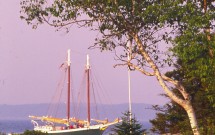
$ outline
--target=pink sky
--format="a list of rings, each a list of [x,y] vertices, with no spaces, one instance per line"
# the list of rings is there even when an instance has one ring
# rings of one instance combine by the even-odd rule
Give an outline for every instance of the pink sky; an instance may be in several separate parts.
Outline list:
[[[87,29],[80,29],[73,27],[68,35],[64,31],[59,32],[55,32],[55,29],[45,25],[41,25],[38,29],[34,30],[19,18],[20,2],[19,0],[0,0],[0,104],[20,104],[43,103],[49,103],[57,86],[57,83],[59,79],[59,71],[58,67],[65,61],[66,52],[69,47],[72,51],[72,65],[73,63],[75,72],[73,78],[75,81],[77,75],[77,87],[79,87],[80,76],[82,76],[87,52],[88,53],[95,69],[99,75],[103,85],[110,95],[112,103],[116,104],[121,103],[128,103],[127,67],[123,67],[113,68],[113,65],[117,63],[114,59],[113,53],[109,52],[105,52],[101,53],[100,50],[89,50],[86,48],[93,44],[94,38],[97,33],[88,31]],[[144,76],[138,72],[132,72],[132,83],[131,81],[132,89],[132,102],[137,103],[162,104],[167,100],[163,97],[159,96],[163,92],[155,78]]]

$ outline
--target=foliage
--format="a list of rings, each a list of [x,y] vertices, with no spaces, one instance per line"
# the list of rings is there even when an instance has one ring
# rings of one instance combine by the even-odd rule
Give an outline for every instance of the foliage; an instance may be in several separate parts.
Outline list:
[[[165,105],[162,108],[157,106],[154,106],[154,109],[158,111],[159,110],[163,110],[160,112],[156,113],[156,118],[149,121],[151,122],[153,126],[152,125],[151,131],[154,133],[162,134],[169,133],[175,134],[180,133],[182,133],[182,131],[189,131],[190,135],[191,133],[192,135],[190,125],[186,113],[181,107],[176,104],[173,104],[169,103]]]
[[[121,51],[117,59],[125,62],[127,61],[128,49],[127,44],[128,40],[132,40],[137,32],[139,38],[148,54],[151,58],[158,66],[171,65],[173,61],[168,53],[164,53],[159,49],[166,44],[174,44],[175,46],[173,50],[176,55],[187,65],[188,75],[195,75],[202,79],[202,83],[210,82],[208,86],[204,89],[210,90],[211,85],[215,84],[211,76],[214,76],[214,65],[215,61],[213,53],[215,50],[215,37],[212,31],[204,33],[204,31],[207,27],[214,31],[215,5],[211,0],[206,0],[208,9],[205,13],[203,9],[205,3],[201,0],[189,0],[185,1],[177,0],[167,0],[163,1],[157,0],[150,1],[132,0],[55,0],[52,2],[44,0],[24,0],[21,2],[21,6],[22,19],[26,20],[27,23],[32,25],[35,29],[39,24],[46,23],[59,29],[66,28],[69,32],[71,25],[75,24],[81,27],[87,27],[93,30],[97,30],[102,34],[95,39],[95,47],[100,47],[101,50],[117,50],[116,47],[122,47],[124,51]],[[149,65],[135,42],[132,42],[132,52],[134,55],[131,60],[140,68],[147,70]],[[211,101],[215,101],[214,97],[209,97]],[[210,40],[206,39],[209,34],[211,36]],[[208,55],[204,58],[199,58],[203,55]],[[168,55],[165,58],[164,55]]]
[[[214,32],[204,32],[210,28],[214,28],[214,25],[212,24],[203,25],[204,20],[197,21],[193,20],[194,22],[188,24],[193,26],[189,26],[189,29],[185,29],[183,32],[183,35],[177,36],[174,41],[175,46],[172,49],[175,55],[179,58],[180,58],[181,62],[185,68],[184,69],[186,73],[187,78],[189,78],[191,82],[193,79],[198,78],[201,83],[203,86],[206,93],[214,93],[215,83],[215,78],[214,80],[215,72],[215,53],[214,55],[215,49],[215,34],[212,33]],[[207,95],[210,102],[214,103],[213,105],[215,108],[215,97],[211,95]],[[213,15],[213,19],[211,19],[211,22],[215,18]],[[210,23],[209,19],[207,22]],[[214,14],[214,10],[213,13]]]
[[[205,91],[204,85],[202,85],[201,81],[202,80],[195,77],[190,78],[190,77],[185,74],[187,74],[185,68],[188,66],[183,66],[183,65],[180,60],[178,60],[178,64],[177,66],[178,68],[171,72],[167,72],[166,75],[173,78],[177,80],[181,80],[189,93],[192,97],[192,103],[196,111],[196,116],[199,124],[200,130],[203,134],[215,134],[215,117],[213,113],[215,109],[212,105],[212,104],[207,97],[209,93]],[[171,101],[165,105],[161,107],[157,105],[153,106],[153,109],[157,110],[156,118],[150,121],[151,122],[153,126],[151,130],[155,133],[163,134],[164,133],[177,133],[188,134],[186,135],[192,134],[191,132],[191,128],[189,125],[188,117],[187,117],[186,113],[181,106],[177,105],[175,102]],[[181,94],[174,89],[172,90],[179,95]],[[210,95],[214,95],[215,96],[214,94],[210,93]],[[215,77],[212,78],[215,79]]]
[[[27,130],[22,134],[20,135],[48,135],[48,133],[44,133],[40,131],[36,131],[32,130],[34,131]]]
[[[45,22],[54,27],[58,27],[58,29],[67,28],[67,30],[70,30],[71,25],[75,24],[81,27],[87,27],[93,30],[97,30],[102,34],[94,40],[96,40],[95,46],[100,48],[102,50],[113,50],[117,47],[121,47],[125,50],[124,54],[120,55],[119,59],[127,59],[127,48],[126,44],[129,39],[128,36],[132,36],[133,33],[138,33],[147,50],[151,56],[158,64],[163,65],[162,61],[164,61],[160,56],[160,51],[157,43],[164,39],[167,40],[170,32],[164,33],[160,33],[160,36],[157,36],[156,32],[157,33],[166,27],[163,27],[165,19],[161,15],[165,14],[164,12],[169,5],[165,5],[161,2],[157,1],[142,1],[138,0],[134,1],[130,0],[74,0],[70,1],[66,0],[55,0],[53,3],[42,0],[24,0],[21,2],[22,8],[22,14],[21,18],[27,21],[27,23],[33,25],[33,28],[37,28],[38,24],[41,24]],[[139,59],[135,61],[141,66],[146,64],[144,59],[138,57],[139,51],[137,50],[137,46],[133,43],[134,46],[132,50],[137,55],[135,56]],[[84,20],[82,16],[86,16]],[[162,59],[159,61],[157,60]]]
[[[164,42],[177,45],[174,49],[175,53],[183,52],[181,55],[183,61],[189,64],[190,68],[198,67],[199,68],[189,73],[192,74],[198,74],[201,78],[213,72],[206,72],[214,64],[214,59],[209,59],[205,61],[197,58],[200,55],[204,55],[204,53],[209,48],[214,48],[214,38],[211,38],[211,42],[207,42],[205,34],[202,33],[203,29],[209,27],[213,28],[213,22],[215,17],[214,10],[214,4],[208,3],[209,10],[205,14],[201,8],[202,4],[200,2],[188,1],[185,3],[180,0],[168,0],[164,1],[156,0],[152,1],[130,0],[55,0],[51,2],[44,0],[23,0],[21,3],[22,7],[21,13],[23,13],[21,17],[23,19],[29,24],[36,28],[39,24],[46,23],[59,29],[66,28],[70,30],[71,25],[76,24],[81,27],[87,27],[93,30],[97,30],[102,34],[94,40],[96,40],[95,46],[100,48],[102,50],[114,50],[118,47],[122,47],[124,49],[124,53],[120,52],[118,59],[124,61],[127,59],[128,50],[127,41],[134,37],[134,34],[137,33],[143,45],[147,52],[155,62],[158,65],[162,66],[166,64],[171,65],[171,59],[165,57],[161,57],[162,52],[159,48],[159,46],[163,46]],[[146,68],[147,63],[141,54],[136,42],[132,42],[132,53],[136,55],[133,59],[134,63],[142,68]],[[196,59],[198,59],[198,62],[194,63],[189,62]],[[188,47],[190,48],[186,51],[182,49]],[[209,77],[205,82],[210,80]],[[204,42],[205,46],[201,46]]]
[[[141,124],[137,121],[135,117],[131,118],[131,121],[130,118],[130,114],[131,116],[130,112],[127,112],[123,114],[124,116],[122,118],[122,122],[116,125],[113,130],[115,132],[119,135],[142,135],[146,133],[146,129],[143,129]]]

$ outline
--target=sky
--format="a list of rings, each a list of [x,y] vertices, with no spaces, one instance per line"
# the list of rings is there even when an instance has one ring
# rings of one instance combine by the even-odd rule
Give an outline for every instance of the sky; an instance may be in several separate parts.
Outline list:
[[[114,56],[112,52],[101,52],[97,49],[91,50],[87,48],[94,44],[94,39],[98,33],[90,31],[88,29],[72,27],[69,33],[63,31],[59,31],[45,24],[40,26],[35,30],[24,21],[19,18],[20,14],[20,0],[0,0],[0,104],[16,105],[19,104],[28,104],[49,103],[57,86],[59,79],[59,66],[65,61],[67,49],[71,49],[71,59],[74,84],[77,83],[77,88],[83,72],[86,59],[86,54],[89,54],[92,65],[101,80],[103,86],[108,93],[113,104],[128,103],[128,89],[127,68],[125,67],[112,68],[118,62],[114,60]],[[148,77],[143,75],[137,71],[131,73],[131,98],[133,103],[163,104],[168,100],[159,95],[164,92],[154,77]]]

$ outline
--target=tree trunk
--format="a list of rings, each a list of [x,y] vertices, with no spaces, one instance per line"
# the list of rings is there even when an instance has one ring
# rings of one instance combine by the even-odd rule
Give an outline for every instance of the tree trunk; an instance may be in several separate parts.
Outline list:
[[[194,135],[200,135],[200,134],[197,122],[195,113],[193,108],[190,102],[187,102],[187,106],[185,107],[183,107],[187,113],[187,114],[189,118],[191,127]]]
[[[133,36],[134,39],[137,44],[138,48],[141,53],[141,54],[147,62],[151,67],[154,72],[154,74],[158,81],[161,86],[170,99],[177,103],[184,108],[184,109],[187,113],[189,118],[191,127],[194,135],[200,135],[200,134],[197,121],[196,118],[195,112],[190,101],[190,96],[186,91],[183,86],[177,87],[178,83],[173,80],[170,79],[170,77],[168,81],[166,78],[164,79],[159,70],[157,66],[146,51],[143,47],[143,45],[138,35],[134,33]],[[184,99],[183,99],[179,97],[169,89],[165,81],[166,81],[174,85],[175,85],[179,92],[183,95]]]

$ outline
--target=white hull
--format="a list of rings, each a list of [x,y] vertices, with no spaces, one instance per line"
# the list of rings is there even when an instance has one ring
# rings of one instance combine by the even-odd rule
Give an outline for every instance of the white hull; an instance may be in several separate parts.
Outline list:
[[[56,134],[65,135],[102,135],[102,134],[105,130],[106,128],[110,126],[118,123],[119,122],[114,122],[112,123],[104,124],[94,125],[87,127],[80,128],[68,129],[60,129],[59,127],[47,126],[40,126],[36,125],[34,128],[34,130],[43,132],[53,135],[58,135]]]

